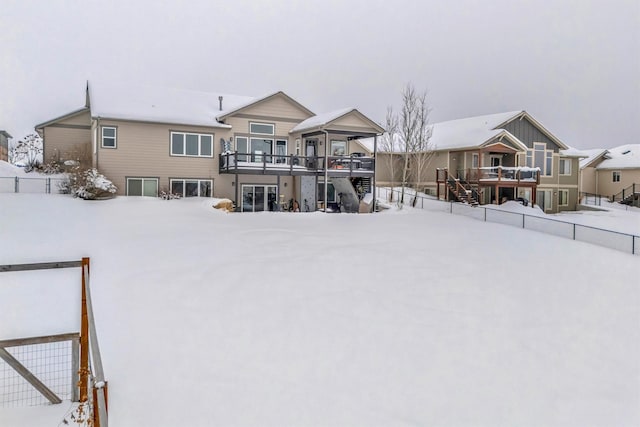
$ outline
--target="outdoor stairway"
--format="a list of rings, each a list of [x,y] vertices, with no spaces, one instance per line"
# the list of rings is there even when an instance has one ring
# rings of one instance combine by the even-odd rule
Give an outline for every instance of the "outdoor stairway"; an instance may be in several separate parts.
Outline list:
[[[358,196],[349,178],[345,177],[332,177],[331,182],[339,196],[341,205],[345,212],[350,213],[358,213],[360,204]]]
[[[458,179],[448,178],[447,185],[450,191],[455,197],[457,201],[468,204],[476,208],[479,204],[472,188],[467,188]]]
[[[635,184],[635,183],[618,193],[612,196],[612,201],[616,202],[616,201],[622,204],[635,206],[639,206],[640,198],[640,184]]]

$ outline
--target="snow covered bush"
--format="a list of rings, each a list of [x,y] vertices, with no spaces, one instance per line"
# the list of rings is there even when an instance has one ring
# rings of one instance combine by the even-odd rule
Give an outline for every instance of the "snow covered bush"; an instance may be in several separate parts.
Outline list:
[[[172,193],[169,191],[163,189],[159,192],[158,197],[163,200],[168,200],[179,199],[182,197],[181,194],[176,193]]]
[[[117,187],[103,175],[94,168],[83,170],[79,167],[75,167],[73,171],[68,174],[68,179],[58,185],[59,191],[64,194],[71,194],[75,197],[79,197],[86,200],[90,200],[112,198],[117,191]]]

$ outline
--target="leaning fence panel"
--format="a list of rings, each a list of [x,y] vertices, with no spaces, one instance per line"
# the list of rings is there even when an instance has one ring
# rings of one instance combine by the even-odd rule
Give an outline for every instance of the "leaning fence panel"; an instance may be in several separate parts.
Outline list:
[[[78,364],[73,352],[77,347],[77,334],[67,334],[59,337],[53,336],[29,339],[27,345],[16,342],[7,345],[0,341],[0,407],[12,407],[45,405],[51,403],[56,403],[60,400],[77,400],[76,388]]]
[[[632,254],[635,237],[631,235],[609,231],[581,225],[576,225],[576,235],[575,240],[594,244],[630,253]]]

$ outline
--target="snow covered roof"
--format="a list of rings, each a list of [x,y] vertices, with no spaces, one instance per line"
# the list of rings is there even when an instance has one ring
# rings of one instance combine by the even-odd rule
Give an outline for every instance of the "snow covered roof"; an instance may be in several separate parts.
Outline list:
[[[513,111],[504,113],[494,114],[460,119],[437,123],[433,125],[433,130],[431,139],[431,143],[435,150],[446,150],[478,147],[488,141],[503,134],[504,135],[509,134],[513,139],[517,139],[504,130],[496,127],[523,113],[522,111]]]
[[[162,87],[154,87],[142,85],[131,86],[117,85],[90,82],[88,86],[92,116],[95,117],[163,123],[174,123],[228,128],[229,126],[218,122],[216,118],[226,113],[246,106],[262,98]],[[221,111],[219,96],[223,97]]]
[[[433,124],[430,144],[433,150],[448,150],[480,147],[484,144],[498,137],[506,138],[523,149],[527,149],[523,143],[507,131],[496,127],[523,113],[522,110],[504,113],[487,115],[448,121]],[[393,152],[404,152],[404,143],[400,135],[396,135]],[[359,140],[361,144],[373,152],[373,138]],[[386,151],[380,141],[387,136],[383,135],[378,141],[378,152]]]
[[[314,113],[304,106],[280,90],[266,95],[261,97],[255,98],[250,99],[245,102],[226,108],[215,117],[220,120],[225,118],[247,107],[260,102],[276,96],[280,96],[284,97],[292,103],[296,105],[301,109],[305,111],[310,115],[313,115]]]
[[[584,150],[572,149],[581,154],[585,157],[581,159],[579,163],[580,169],[583,169],[588,166],[593,162],[603,156],[606,155],[607,151],[606,149],[588,149]]]
[[[13,138],[8,132],[4,130],[0,130],[0,135],[3,135],[7,138],[11,138],[11,139]]]
[[[640,144],[627,144],[606,150],[605,159],[595,167],[597,169],[619,169],[640,168]]]
[[[344,116],[349,113],[353,111],[358,111],[354,108],[343,108],[345,109],[336,110],[314,116],[307,119],[303,121],[293,128],[290,132],[291,133],[299,132],[315,128],[324,126],[337,119]]]

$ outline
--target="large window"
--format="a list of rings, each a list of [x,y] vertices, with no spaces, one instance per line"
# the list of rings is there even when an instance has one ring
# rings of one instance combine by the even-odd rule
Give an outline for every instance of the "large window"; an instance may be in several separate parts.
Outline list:
[[[188,179],[170,179],[171,193],[174,194],[178,194],[184,197],[212,197],[212,180]]]
[[[561,206],[568,206],[569,202],[569,191],[567,190],[562,189],[558,191],[558,205]]]
[[[117,148],[117,129],[114,127],[102,127],[102,148]]]
[[[562,175],[571,175],[571,160],[569,159],[560,159],[559,162],[559,174]]]
[[[615,182],[620,182],[621,176],[621,172],[619,171],[613,171],[612,174],[612,181]]]
[[[287,140],[283,139],[277,139],[258,137],[254,137],[236,136],[236,149],[238,153],[238,161],[246,162],[269,163],[287,163]]]
[[[193,133],[171,132],[171,156],[178,156],[201,157],[213,157],[213,136],[209,134],[197,134]]]
[[[127,196],[143,196],[156,197],[158,194],[158,178],[127,178]]]
[[[553,151],[546,149],[546,143],[534,143],[534,150],[528,150],[526,158],[528,167],[535,167],[540,169],[541,175],[548,176],[552,176]]]

